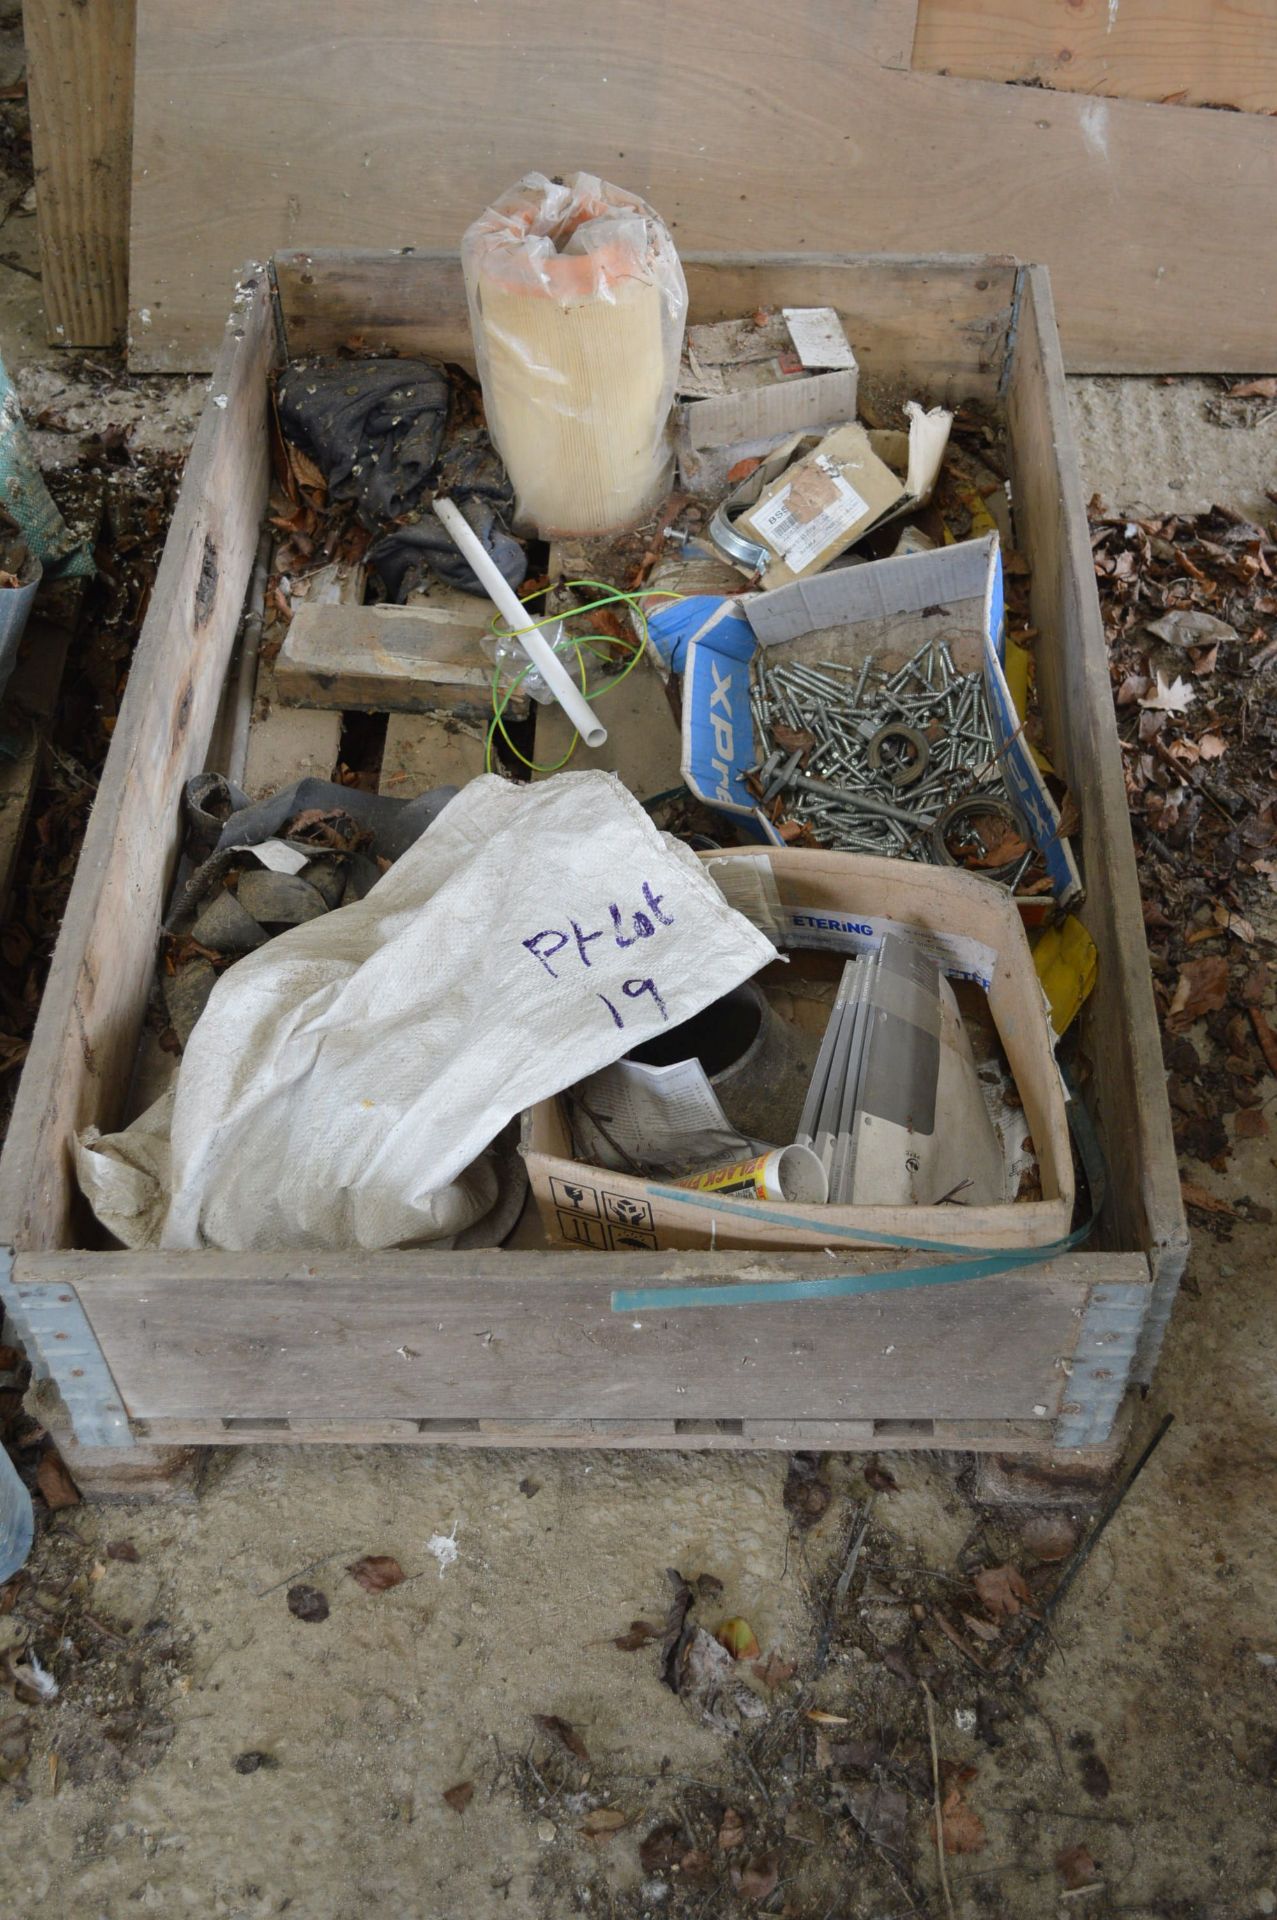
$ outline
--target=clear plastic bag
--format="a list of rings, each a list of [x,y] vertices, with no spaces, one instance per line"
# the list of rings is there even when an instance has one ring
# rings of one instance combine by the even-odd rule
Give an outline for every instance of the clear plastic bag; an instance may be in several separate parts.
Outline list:
[[[520,522],[545,536],[599,534],[633,525],[657,501],[670,479],[671,458],[667,432],[687,310],[686,282],[669,232],[645,202],[589,174],[577,173],[560,185],[530,173],[471,225],[462,242],[462,256],[476,355],[490,430],[515,487]]]

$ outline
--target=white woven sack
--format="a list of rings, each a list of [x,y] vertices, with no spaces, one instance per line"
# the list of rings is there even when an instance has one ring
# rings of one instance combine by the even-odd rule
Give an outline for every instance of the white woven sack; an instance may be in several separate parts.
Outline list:
[[[290,930],[239,961],[220,980],[188,1042],[179,1070],[171,1129],[171,1198],[160,1242],[168,1248],[379,1248],[449,1239],[488,1211],[497,1190],[484,1151],[511,1116],[606,1065],[641,1041],[699,1011],[775,957],[771,943],[726,903],[693,854],[658,831],[614,776],[587,771],[522,787],[494,777],[472,781],[362,901]],[[96,1141],[97,1152],[119,1153],[127,1135]],[[149,1139],[148,1165],[163,1164]]]

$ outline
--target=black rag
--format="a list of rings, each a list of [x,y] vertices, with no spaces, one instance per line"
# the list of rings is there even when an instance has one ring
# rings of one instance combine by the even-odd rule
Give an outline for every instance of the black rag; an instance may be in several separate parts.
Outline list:
[[[374,530],[417,509],[429,475],[440,455],[451,394],[445,371],[426,360],[387,358],[337,361],[300,361],[286,368],[276,387],[280,426],[286,440],[306,453],[323,472],[331,498],[355,500],[362,523]]]

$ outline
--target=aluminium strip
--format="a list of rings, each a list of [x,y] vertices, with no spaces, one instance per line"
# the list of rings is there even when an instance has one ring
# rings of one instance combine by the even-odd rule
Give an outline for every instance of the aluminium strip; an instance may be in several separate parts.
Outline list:
[[[1108,1440],[1127,1387],[1148,1300],[1148,1287],[1139,1284],[1105,1283],[1094,1285],[1084,1312],[1065,1395],[1054,1428],[1055,1445],[1061,1449],[1100,1446]]]
[[[7,1248],[0,1250],[0,1301],[31,1361],[34,1378],[52,1380],[67,1409],[76,1442],[87,1447],[129,1448],[135,1444],[126,1409],[78,1296],[69,1284],[30,1283],[18,1287],[13,1280],[13,1252]]]

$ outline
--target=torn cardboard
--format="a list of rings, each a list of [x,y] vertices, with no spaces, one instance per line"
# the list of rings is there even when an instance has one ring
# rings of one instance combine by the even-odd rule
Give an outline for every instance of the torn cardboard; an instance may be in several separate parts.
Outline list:
[[[820,432],[856,417],[858,368],[839,316],[833,308],[793,309],[755,319],[719,322],[688,328],[678,388],[676,435],[681,482],[695,491],[721,491],[732,466],[745,459],[760,458],[794,433]]]

